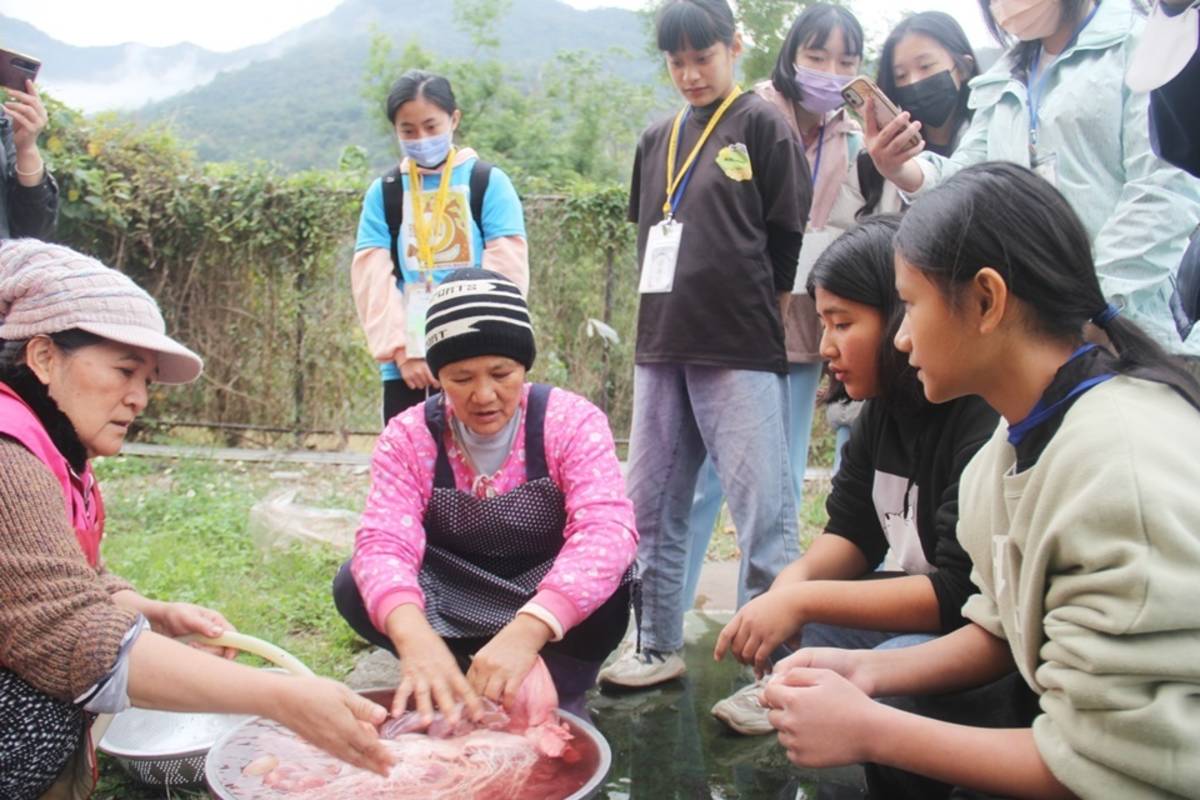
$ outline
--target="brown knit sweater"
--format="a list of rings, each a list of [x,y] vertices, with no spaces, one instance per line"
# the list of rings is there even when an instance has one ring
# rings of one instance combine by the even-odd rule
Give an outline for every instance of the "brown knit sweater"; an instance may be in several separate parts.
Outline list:
[[[137,612],[115,606],[110,595],[133,586],[102,568],[94,570],[86,561],[66,513],[62,491],[55,477],[34,455],[13,440],[0,436],[0,664],[46,694],[69,702],[108,674],[116,662],[120,643],[137,618]]]

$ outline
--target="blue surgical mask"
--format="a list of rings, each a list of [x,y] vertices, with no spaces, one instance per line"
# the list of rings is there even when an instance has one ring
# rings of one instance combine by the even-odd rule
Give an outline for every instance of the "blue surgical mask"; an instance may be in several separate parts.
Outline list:
[[[800,106],[812,113],[822,115],[842,107],[845,102],[840,91],[852,80],[853,76],[846,76],[814,70],[797,65],[795,65],[795,82],[801,93]]]
[[[428,168],[436,166],[445,161],[449,154],[452,144],[452,132],[445,133],[414,140],[399,139],[404,154],[415,161],[419,166]]]

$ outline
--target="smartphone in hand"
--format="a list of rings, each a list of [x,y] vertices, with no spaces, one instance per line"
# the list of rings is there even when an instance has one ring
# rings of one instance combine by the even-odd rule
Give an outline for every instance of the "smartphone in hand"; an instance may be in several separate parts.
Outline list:
[[[11,51],[0,49],[0,87],[18,90],[23,92],[27,91],[26,81],[35,81],[41,65],[40,61],[32,57]]]
[[[864,115],[866,101],[868,97],[873,98],[877,125],[881,129],[893,120],[901,113],[899,109],[868,76],[859,76],[854,79],[843,88],[841,93],[847,105],[861,117]],[[921,137],[915,133],[905,145],[910,148],[915,147],[921,142]]]

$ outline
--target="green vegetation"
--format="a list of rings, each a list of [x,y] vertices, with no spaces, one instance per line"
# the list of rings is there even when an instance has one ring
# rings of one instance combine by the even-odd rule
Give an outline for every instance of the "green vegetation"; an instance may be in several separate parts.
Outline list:
[[[530,120],[516,113],[519,105],[540,115],[550,84],[555,83],[562,68],[557,62],[558,52],[579,52],[597,63],[596,79],[654,86],[655,61],[639,52],[644,31],[635,13],[612,8],[584,12],[551,0],[514,0],[502,4],[489,0],[457,0],[453,3],[422,3],[415,0],[352,0],[290,39],[297,42],[282,53],[218,75],[212,82],[175,97],[150,105],[135,114],[140,121],[172,123],[194,145],[203,160],[250,162],[264,158],[291,170],[334,168],[343,147],[363,146],[375,171],[381,171],[394,159],[395,149],[390,132],[379,129],[383,105],[354,91],[370,61],[373,41],[381,37],[402,49],[411,45],[445,60],[479,61],[482,54],[488,61],[481,69],[503,64],[505,77],[490,108],[494,124],[509,124],[514,138],[529,140]],[[511,151],[506,147],[487,156],[500,158]],[[466,141],[482,149],[483,142],[469,137]],[[397,72],[387,75],[388,82],[399,76]],[[481,40],[488,52],[479,52]]]
[[[378,370],[366,352],[348,287],[351,246],[363,192],[376,173],[369,150],[344,139],[322,140],[323,151],[337,150],[339,169],[282,174],[274,164],[205,163],[166,126],[141,127],[111,116],[90,118],[51,102],[51,123],[44,142],[47,159],[64,192],[60,238],[131,275],[158,299],[171,331],[206,357],[206,374],[195,385],[155,393],[153,414],[160,418],[331,431],[372,430],[378,425]],[[460,138],[512,173],[525,202],[532,278],[531,303],[542,355],[533,375],[587,396],[607,411],[618,439],[628,433],[637,296],[633,227],[626,222],[626,182],[639,129],[660,101],[654,87],[620,78],[613,71],[630,57],[580,51],[559,53],[532,84],[505,55],[506,32],[532,0],[457,0],[448,19],[472,48],[466,58],[437,57],[413,39],[398,53],[381,28],[363,52],[360,99],[378,109],[393,78],[413,65],[431,68],[451,76],[465,114]],[[297,136],[311,130],[299,108],[306,94],[266,83],[251,93]],[[747,33],[756,41],[777,29],[751,15],[771,8],[777,22],[796,10],[792,3],[765,2],[745,7]],[[231,126],[212,126],[223,135],[252,136]],[[383,137],[386,126],[379,121],[359,125]]]
[[[813,4],[814,0],[804,0],[800,2],[782,2],[778,0],[739,0],[737,7],[740,27],[747,42],[746,51],[742,61],[742,69],[747,83],[767,79],[774,67],[787,32],[804,8]],[[836,5],[850,6],[843,0],[823,0]]]
[[[264,553],[252,542],[247,530],[248,514],[253,505],[280,485],[302,484],[305,492],[299,500],[312,505],[362,510],[369,478],[344,467],[291,469],[273,474],[260,466],[234,465],[195,460],[162,461],[129,457],[99,460],[96,470],[106,498],[107,529],[103,552],[110,569],[132,581],[146,596],[204,604],[219,609],[238,629],[280,645],[321,674],[343,677],[352,666],[354,655],[363,646],[338,616],[328,595],[332,578],[349,553],[322,547],[301,547]]]
[[[106,500],[107,524],[104,552],[107,565],[150,597],[192,602],[219,609],[238,629],[283,647],[320,674],[343,678],[352,668],[355,656],[367,647],[338,616],[330,598],[330,582],[341,562],[349,555],[328,548],[300,547],[263,554],[247,535],[247,516],[253,504],[282,482],[303,484],[303,501],[323,506],[362,509],[368,479],[347,468],[298,468],[274,475],[262,466],[229,465],[202,461],[117,458],[98,460],[96,467]],[[96,798],[163,798],[162,790],[140,790],[114,762],[102,756],[102,781]],[[183,798],[208,796],[184,792],[171,795]]]

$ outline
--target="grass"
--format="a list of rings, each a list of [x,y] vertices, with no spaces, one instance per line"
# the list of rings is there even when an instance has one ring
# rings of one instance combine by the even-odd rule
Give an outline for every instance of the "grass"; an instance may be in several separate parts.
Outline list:
[[[333,575],[348,553],[329,548],[299,547],[264,554],[253,542],[247,526],[251,506],[274,490],[299,483],[305,489],[298,501],[326,507],[362,508],[367,488],[367,477],[343,467],[291,468],[285,472],[263,467],[200,461],[117,458],[100,460],[96,466],[106,503],[107,529],[103,552],[110,569],[134,583],[146,596],[199,603],[220,610],[239,630],[280,645],[319,673],[344,678],[364,646],[337,615],[328,592]],[[135,785],[115,763],[102,756],[97,798],[201,798],[207,794],[143,789]]]
[[[322,508],[362,509],[370,480],[362,468],[332,466],[310,467],[289,464],[284,468],[253,464],[119,457],[97,460],[96,468],[105,499],[107,520],[104,556],[110,570],[131,581],[143,594],[155,598],[192,602],[216,608],[240,630],[283,647],[320,674],[344,679],[366,646],[339,617],[330,598],[330,582],[350,551],[312,545],[265,552],[254,543],[248,520],[252,506],[276,490],[301,487],[297,502]],[[116,800],[171,797],[186,800],[208,796],[203,793],[141,789],[115,763],[101,755],[101,779],[96,800]],[[811,485],[801,512],[801,538],[804,545],[823,527],[825,487]],[[708,560],[724,560],[738,557],[733,529],[723,514],[709,549]]]

